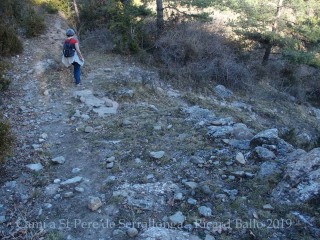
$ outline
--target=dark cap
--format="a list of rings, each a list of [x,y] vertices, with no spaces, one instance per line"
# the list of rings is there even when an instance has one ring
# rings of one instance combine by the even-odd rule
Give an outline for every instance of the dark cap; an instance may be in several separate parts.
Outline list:
[[[71,37],[69,36],[74,36],[75,34],[74,30],[72,29],[67,29],[66,32],[66,36]]]

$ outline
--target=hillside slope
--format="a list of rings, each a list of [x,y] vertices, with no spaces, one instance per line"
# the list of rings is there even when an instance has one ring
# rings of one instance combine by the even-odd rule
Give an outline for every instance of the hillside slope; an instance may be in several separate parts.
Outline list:
[[[317,239],[319,235],[319,206],[315,203],[319,196],[319,148],[308,153],[303,150],[298,150],[280,137],[283,129],[274,129],[280,125],[289,129],[294,125],[305,126],[306,133],[302,131],[299,142],[310,144],[312,131],[317,125],[317,110],[288,101],[285,96],[274,95],[275,101],[270,102],[263,98],[263,94],[274,94],[272,89],[266,93],[267,86],[261,91],[259,99],[240,97],[221,86],[215,88],[215,96],[201,96],[188,92],[182,92],[172,89],[161,81],[154,70],[146,69],[129,60],[116,55],[83,51],[86,61],[82,71],[83,86],[75,87],[72,82],[72,70],[64,68],[61,63],[61,50],[67,23],[59,15],[47,15],[48,30],[44,35],[24,42],[24,53],[11,59],[14,67],[11,73],[13,80],[10,90],[3,97],[1,106],[7,118],[11,120],[17,141],[14,154],[1,170],[0,201],[0,239],[127,239],[131,238],[140,239]]]

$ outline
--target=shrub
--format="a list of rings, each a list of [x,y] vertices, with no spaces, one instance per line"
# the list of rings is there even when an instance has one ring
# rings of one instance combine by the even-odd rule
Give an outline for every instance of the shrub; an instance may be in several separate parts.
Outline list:
[[[30,38],[31,37],[35,37],[41,34],[45,31],[46,27],[44,20],[44,18],[35,11],[35,10],[31,8],[27,8],[23,23],[25,30],[26,37]]]
[[[5,159],[11,152],[11,150],[14,140],[13,136],[10,129],[10,125],[6,122],[2,120],[0,120],[0,164],[3,163],[4,163]]]
[[[0,55],[4,56],[8,56],[18,54],[22,52],[23,48],[22,42],[19,39],[15,33],[15,31],[11,28],[6,25],[4,25],[0,24]]]
[[[91,1],[86,3],[81,6],[81,18],[84,25],[84,29],[90,31],[107,27],[109,31],[113,34],[114,50],[121,53],[137,53],[141,48],[142,30],[143,20],[152,13],[144,7],[135,5],[130,1],[123,3],[125,1],[115,0],[111,0],[109,1]]]
[[[10,82],[10,80],[5,77],[5,73],[7,69],[9,66],[9,64],[5,63],[6,62],[0,60],[0,91],[5,90],[7,90],[9,86]]]
[[[249,72],[245,65],[238,62],[237,57],[232,49],[232,45],[227,42],[221,35],[207,29],[205,24],[189,23],[182,23],[175,29],[164,34],[156,43],[156,50],[153,55],[163,64],[163,75],[167,75],[172,79],[176,79],[171,83],[183,87],[189,87],[204,88],[213,83],[219,83],[232,88],[241,86],[243,82],[250,78]]]

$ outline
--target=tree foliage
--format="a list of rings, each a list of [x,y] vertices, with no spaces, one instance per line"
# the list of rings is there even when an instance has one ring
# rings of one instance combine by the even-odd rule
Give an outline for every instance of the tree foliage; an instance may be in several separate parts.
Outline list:
[[[130,1],[111,0],[107,1],[91,0],[85,0],[80,6],[81,10],[81,14],[80,16],[83,22],[85,29],[90,30],[107,27],[114,35],[114,40],[117,50],[135,52],[138,50],[141,43],[142,33],[141,29],[142,23],[151,13],[144,5],[137,5]]]
[[[320,30],[320,3],[316,0],[272,0],[268,1],[258,0],[245,0],[241,1],[235,0],[218,0],[213,3],[223,9],[229,8],[238,14],[238,18],[230,23],[236,33],[241,35],[244,39],[248,39],[258,43],[258,46],[265,48],[266,52],[271,47],[276,50],[291,61],[304,63],[314,65],[318,62],[316,53],[319,49]]]

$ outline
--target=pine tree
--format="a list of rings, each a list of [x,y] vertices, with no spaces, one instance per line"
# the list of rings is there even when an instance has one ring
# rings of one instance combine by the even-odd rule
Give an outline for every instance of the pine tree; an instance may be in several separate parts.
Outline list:
[[[260,0],[245,0],[241,1],[233,0],[216,0],[213,5],[223,8],[227,8],[231,9],[238,14],[238,18],[230,24],[234,31],[245,39],[254,41],[264,48],[265,52],[262,61],[265,65],[269,61],[270,55],[275,48],[282,56],[294,62],[320,66],[320,62],[318,63],[316,56],[316,52],[319,46],[320,32],[320,5],[318,0],[272,0],[268,1]]]

